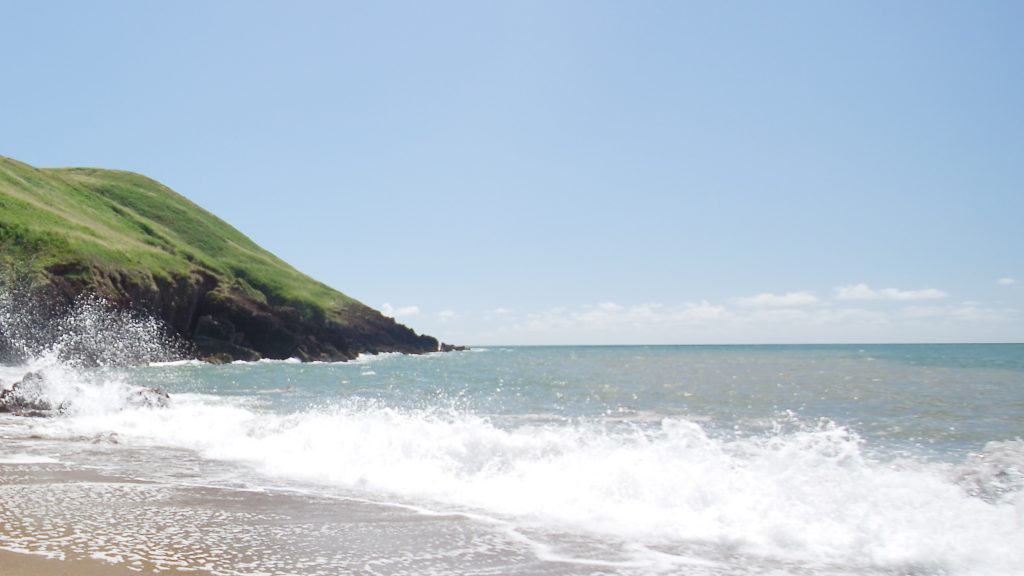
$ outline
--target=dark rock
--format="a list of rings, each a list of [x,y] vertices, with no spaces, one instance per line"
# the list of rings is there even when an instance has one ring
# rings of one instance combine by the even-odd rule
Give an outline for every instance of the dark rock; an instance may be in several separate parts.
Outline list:
[[[209,315],[205,315],[197,319],[196,326],[192,333],[194,338],[207,338],[214,340],[229,342],[235,337],[236,333],[234,325],[227,318],[215,318]]]
[[[201,356],[200,359],[209,364],[219,365],[232,363],[234,359],[231,355],[221,352],[223,353],[217,353],[210,355]]]
[[[29,372],[18,382],[14,383],[11,388],[0,392],[0,412],[6,412],[25,415],[36,415],[29,412],[47,412],[55,410],[52,404],[45,394],[42,385],[44,381],[42,376],[33,372]]]
[[[229,341],[215,339],[203,336],[195,339],[193,343],[199,357],[211,363],[229,363],[234,360],[249,361],[257,361],[261,359],[261,355],[257,352],[251,349],[234,344]]]
[[[44,379],[39,373],[29,372],[9,389],[0,391],[0,413],[12,413],[19,416],[36,417],[48,417],[65,413],[69,407],[66,402],[56,407],[46,395],[43,387]],[[164,408],[170,404],[170,395],[165,391],[156,387],[137,389],[130,393],[127,399],[127,405],[131,407]]]
[[[441,343],[438,351],[445,352],[451,352],[471,350],[468,346],[453,345],[445,343]]]
[[[159,388],[153,387],[148,388],[141,388],[132,392],[128,398],[128,405],[132,407],[157,408],[166,408],[170,402],[170,395],[165,391]]]

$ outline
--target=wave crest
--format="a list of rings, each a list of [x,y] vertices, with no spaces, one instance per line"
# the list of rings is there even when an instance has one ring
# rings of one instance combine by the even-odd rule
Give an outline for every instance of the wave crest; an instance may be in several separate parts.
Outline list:
[[[548,530],[584,531],[670,549],[706,546],[785,561],[832,563],[877,568],[938,566],[948,573],[1011,573],[1024,564],[1024,504],[1004,490],[998,498],[969,494],[964,485],[994,486],[992,477],[1005,483],[1007,475],[965,461],[973,473],[954,478],[948,465],[916,461],[877,461],[866,454],[858,434],[826,420],[804,423],[785,416],[776,429],[761,435],[716,437],[700,424],[678,416],[647,424],[586,420],[555,423],[544,419],[511,425],[452,408],[406,409],[357,400],[286,415],[261,413],[214,396],[186,395],[167,411],[127,411],[102,419],[76,418],[85,435],[112,430],[124,439],[193,449],[210,458],[244,463],[271,477],[373,494],[391,494],[406,502],[431,502],[443,508],[515,519],[516,524]],[[1007,453],[1002,471],[1018,460],[1020,447],[1012,443],[987,450],[986,466]]]

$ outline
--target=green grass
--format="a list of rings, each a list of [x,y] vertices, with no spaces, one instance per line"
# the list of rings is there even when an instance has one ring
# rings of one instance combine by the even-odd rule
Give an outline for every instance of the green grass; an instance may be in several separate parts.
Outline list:
[[[228,224],[163,185],[141,175],[127,172],[84,168],[40,169],[0,156],[0,257],[8,264],[29,262],[37,273],[55,266],[87,270],[118,270],[170,280],[202,270],[218,278],[222,289],[235,288],[273,304],[292,306],[307,314],[336,316],[357,301],[301,273],[262,248]]]

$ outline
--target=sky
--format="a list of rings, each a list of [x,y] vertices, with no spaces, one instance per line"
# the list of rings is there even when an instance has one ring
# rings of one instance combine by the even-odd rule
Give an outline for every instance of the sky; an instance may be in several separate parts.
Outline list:
[[[136,171],[158,180],[216,214],[300,270],[425,333],[459,344],[669,344],[871,342],[1023,342],[1024,321],[1024,3],[1012,1],[733,1],[257,2],[40,1],[7,3],[0,40],[5,72],[0,81],[0,154],[40,167],[89,166]]]

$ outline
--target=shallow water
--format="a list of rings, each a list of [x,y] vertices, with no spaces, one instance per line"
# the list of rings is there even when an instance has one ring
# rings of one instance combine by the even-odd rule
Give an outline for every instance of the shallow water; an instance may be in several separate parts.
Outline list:
[[[219,574],[421,573],[522,574],[1020,574],[1024,563],[1024,345],[597,347],[498,348],[414,357],[383,355],[345,364],[254,363],[221,366],[181,363],[126,369],[73,369],[49,360],[0,369],[0,381],[12,382],[29,369],[43,373],[52,397],[69,405],[68,414],[51,420],[0,416],[0,475],[29,466],[92,471],[103,480],[59,483],[60,491],[32,483],[0,481],[5,527],[0,547],[64,550],[153,563],[152,540],[169,526],[216,526],[217,538],[195,553],[175,550],[175,535],[161,549],[161,566],[202,569]],[[167,409],[126,408],[125,399],[134,387],[156,385],[173,394]],[[54,530],[34,530],[26,524],[31,502],[48,501]],[[105,511],[84,541],[70,537],[94,506]],[[84,503],[80,518],[62,508],[72,502]],[[129,503],[146,502],[144,514]]]

